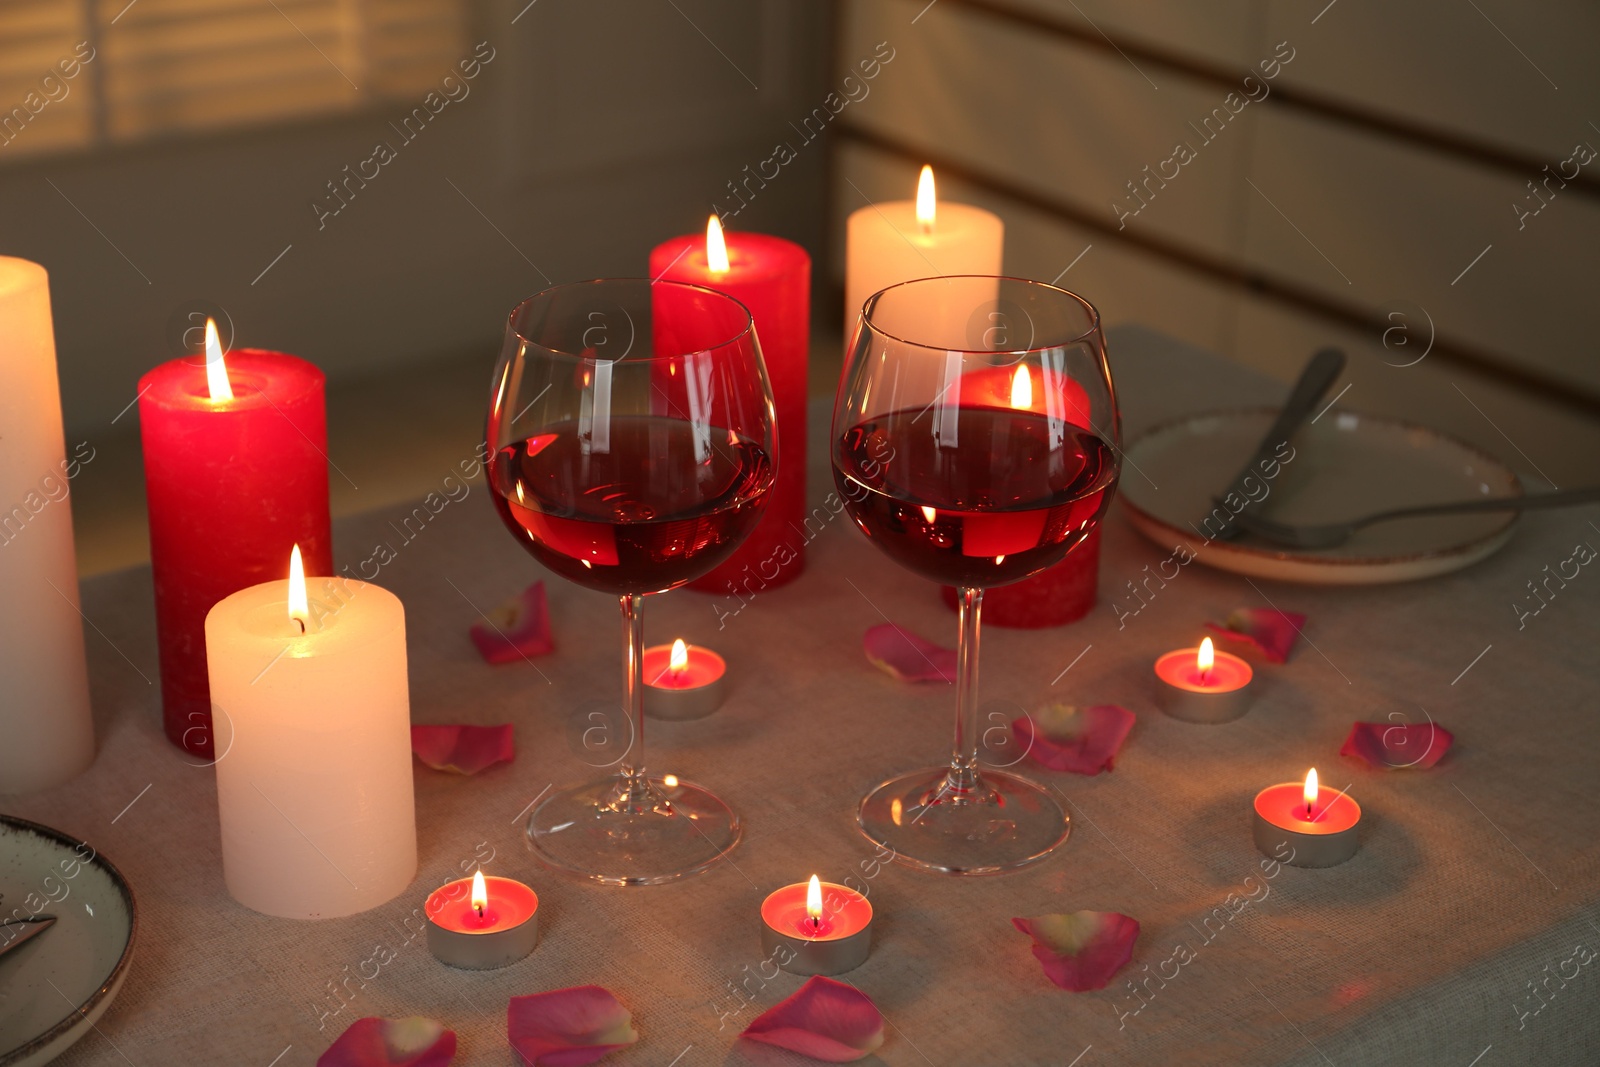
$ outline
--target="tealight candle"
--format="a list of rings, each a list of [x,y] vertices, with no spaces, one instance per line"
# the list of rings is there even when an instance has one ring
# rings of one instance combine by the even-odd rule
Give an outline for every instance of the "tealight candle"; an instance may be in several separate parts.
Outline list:
[[[1304,783],[1284,783],[1263,789],[1254,799],[1254,842],[1263,854],[1292,866],[1316,868],[1334,866],[1351,858],[1357,850],[1361,807],[1343,791],[1320,791],[1315,768],[1309,771]],[[1282,854],[1285,843],[1292,850],[1287,857]]]
[[[644,651],[642,669],[645,684],[644,712],[653,717],[666,720],[689,720],[704,717],[717,709],[723,701],[726,664],[722,657],[710,649],[686,644],[682,639],[676,639],[671,646],[652,646]]]
[[[538,941],[537,915],[538,901],[536,893],[523,883],[505,877],[485,877],[479,869],[471,879],[460,879],[444,885],[429,896],[425,905],[429,949],[436,958],[450,966],[464,969],[483,970],[503,967],[522,959],[532,952]]]
[[[862,964],[869,956],[873,910],[865,895],[842,885],[821,882],[814,874],[807,884],[791,884],[769,894],[761,906],[763,948],[769,959],[774,959],[782,969],[797,975],[831,975],[846,972]],[[785,959],[778,956],[780,948],[787,950]]]
[[[1165,654],[1156,661],[1155,672],[1162,685],[1159,703],[1165,712],[1175,718],[1189,722],[1213,724],[1231,721],[1243,715],[1249,708],[1252,698],[1248,688],[1253,678],[1252,667],[1242,659],[1226,652],[1216,652],[1209,636],[1196,648],[1176,650]]]

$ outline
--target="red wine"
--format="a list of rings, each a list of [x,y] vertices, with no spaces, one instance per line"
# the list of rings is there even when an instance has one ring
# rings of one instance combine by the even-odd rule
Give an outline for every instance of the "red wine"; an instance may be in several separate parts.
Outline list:
[[[886,414],[848,430],[835,445],[835,480],[854,521],[883,551],[914,572],[947,585],[989,587],[1021,580],[1058,561],[1094,528],[1109,503],[1118,473],[1111,447],[1091,433],[1057,421],[1055,430],[1042,414],[999,408],[961,408],[954,424],[958,438],[952,447],[942,447],[934,429],[951,424],[926,409],[909,409]]]
[[[553,426],[547,433],[504,447],[489,459],[488,483],[502,518],[535,557],[556,573],[586,587],[619,594],[664,592],[700,577],[727,558],[755,526],[775,474],[771,459],[759,445],[716,426],[698,430],[688,420],[626,415],[607,420],[600,435],[580,430],[576,422]]]

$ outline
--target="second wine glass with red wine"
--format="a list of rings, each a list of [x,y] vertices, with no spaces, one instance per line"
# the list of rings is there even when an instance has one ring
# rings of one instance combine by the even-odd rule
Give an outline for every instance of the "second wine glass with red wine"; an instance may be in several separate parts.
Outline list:
[[[724,562],[754,528],[775,475],[773,402],[750,314],[739,301],[711,289],[675,282],[622,279],[556,286],[524,301],[512,312],[495,378],[487,429],[489,486],[500,515],[520,544],[549,569],[582,586],[619,597],[623,621],[623,715],[591,712],[593,723],[580,723],[586,748],[616,753],[611,776],[550,794],[529,816],[527,836],[534,851],[552,865],[610,884],[657,884],[706,868],[732,849],[740,837],[740,820],[714,793],[690,781],[649,776],[644,765],[641,597],[680,587]]]
[[[1085,300],[1051,285],[1018,279],[956,275],[912,281],[882,291],[867,300],[848,356],[834,413],[832,459],[836,483],[855,524],[888,556],[920,576],[959,588],[956,728],[949,763],[900,775],[877,786],[858,806],[858,823],[867,836],[913,866],[951,873],[994,873],[1036,862],[1067,840],[1070,820],[1055,792],[1019,774],[979,765],[978,687],[979,617],[984,589],[1024,579],[1059,561],[1096,527],[1112,498],[1118,476],[1118,416],[1098,314]]]

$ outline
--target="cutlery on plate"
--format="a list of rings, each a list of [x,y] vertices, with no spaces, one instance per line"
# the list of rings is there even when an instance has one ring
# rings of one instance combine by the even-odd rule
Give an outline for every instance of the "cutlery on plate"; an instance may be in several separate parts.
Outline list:
[[[1485,498],[1388,510],[1342,522],[1311,525],[1291,525],[1264,518],[1244,511],[1233,517],[1238,527],[1254,536],[1286,547],[1308,549],[1334,547],[1345,542],[1359,529],[1373,524],[1404,518],[1475,512],[1517,511],[1559,508],[1600,501],[1600,486],[1525,496]]]
[[[1240,519],[1255,505],[1243,488],[1247,478],[1261,479],[1258,464],[1273,457],[1277,449],[1290,438],[1344,369],[1347,357],[1339,348],[1327,347],[1318,350],[1306,365],[1277,416],[1241,470],[1212,500],[1216,508],[1202,521],[1212,539],[1231,540],[1244,531]],[[1236,515],[1223,502],[1232,493],[1247,501]],[[1209,530],[1219,512],[1226,517],[1218,530]]]
[[[51,927],[58,920],[52,915],[39,915],[29,918],[0,922],[0,957],[29,941]]]

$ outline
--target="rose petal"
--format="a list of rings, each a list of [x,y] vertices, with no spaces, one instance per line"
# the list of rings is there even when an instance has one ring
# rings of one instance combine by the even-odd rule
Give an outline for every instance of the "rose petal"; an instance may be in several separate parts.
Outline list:
[[[513,726],[509,724],[488,726],[432,724],[411,726],[411,742],[414,753],[424,764],[436,770],[472,775],[497,762],[514,760]]]
[[[866,632],[864,643],[865,654],[871,663],[898,679],[911,682],[935,681],[953,684],[956,676],[956,652],[940,647],[897,625],[890,623],[873,627]]]
[[[799,990],[752,1021],[741,1036],[793,1051],[814,1059],[834,1063],[852,1062],[871,1054],[884,1042],[884,1023],[882,1015],[868,996],[850,985],[824,976],[811,976]]]
[[[548,606],[543,581],[536,581],[520,594],[492,610],[469,629],[470,637],[485,660],[491,664],[504,664],[550,653],[555,648],[550,629]]]
[[[1271,662],[1284,664],[1297,640],[1306,620],[1305,614],[1279,611],[1271,608],[1240,608],[1230,613],[1225,627],[1208,622],[1205,627],[1222,638],[1254,650]]]
[[[1016,928],[1034,939],[1033,952],[1051,981],[1062,988],[1077,992],[1103,988],[1131,958],[1140,927],[1137,921],[1121,913],[1084,910],[1072,913],[1043,915],[1031,918],[1012,918]]]
[[[1340,751],[1341,755],[1353,757],[1374,769],[1427,769],[1435,765],[1453,745],[1453,735],[1443,727],[1430,721],[1416,724],[1354,723]]]
[[[457,1035],[435,1020],[415,1016],[397,1019],[366,1017],[353,1022],[317,1060],[317,1067],[444,1067],[452,1061],[457,1047]]]
[[[1033,762],[1048,769],[1087,775],[1094,775],[1113,768],[1115,759],[1135,722],[1135,714],[1118,705],[1096,705],[1081,709],[1060,703],[1049,705],[1032,715],[1016,719],[1012,724],[1013,733]]]
[[[511,998],[508,1005],[508,1034],[511,1045],[525,1063],[537,1067],[582,1067],[638,1040],[629,1011],[606,989],[596,986],[582,986]]]

